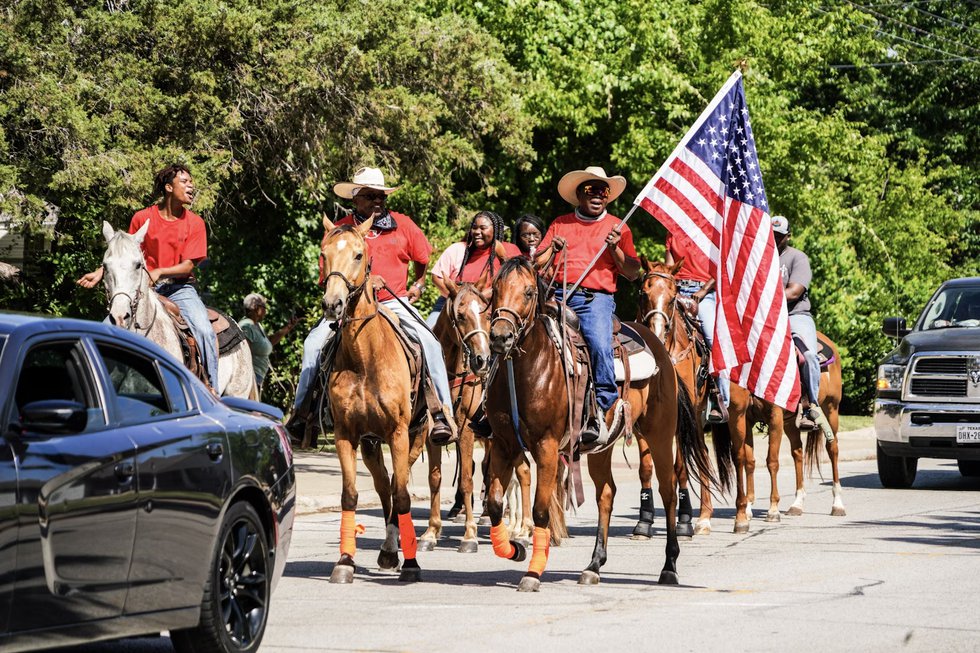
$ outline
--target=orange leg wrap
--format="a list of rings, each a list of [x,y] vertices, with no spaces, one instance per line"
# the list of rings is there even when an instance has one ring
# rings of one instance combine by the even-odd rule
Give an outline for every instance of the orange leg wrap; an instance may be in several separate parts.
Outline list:
[[[528,573],[532,573],[537,574],[539,578],[543,573],[547,564],[550,546],[550,528],[545,528],[535,527],[533,534],[533,553],[529,564]]]
[[[501,521],[501,524],[492,527],[490,532],[493,549],[495,554],[499,557],[510,559],[514,556],[515,548],[508,538],[508,534],[507,529]]]
[[[363,525],[355,523],[355,511],[342,511],[341,526],[341,536],[340,549],[341,555],[348,555],[353,558],[356,552],[356,535],[365,533],[365,529]]]
[[[411,560],[416,558],[417,548],[417,539],[412,518],[410,513],[398,514],[398,523],[402,552],[405,560]]]

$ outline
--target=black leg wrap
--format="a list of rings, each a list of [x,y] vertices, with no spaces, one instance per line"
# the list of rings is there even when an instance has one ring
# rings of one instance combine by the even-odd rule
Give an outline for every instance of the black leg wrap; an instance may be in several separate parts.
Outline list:
[[[692,507],[690,497],[690,493],[688,489],[681,489],[679,492],[679,510],[682,514],[686,514],[690,515],[692,512]]]
[[[655,516],[655,511],[653,495],[653,490],[650,488],[641,488],[640,495],[640,520],[643,521],[653,523]]]

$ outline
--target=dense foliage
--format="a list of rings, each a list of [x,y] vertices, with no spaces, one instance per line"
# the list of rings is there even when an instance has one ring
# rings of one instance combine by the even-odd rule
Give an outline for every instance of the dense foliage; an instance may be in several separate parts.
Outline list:
[[[98,318],[101,294],[76,290],[72,281],[97,264],[104,244],[99,233],[103,218],[120,227],[146,202],[153,171],[169,160],[188,162],[202,191],[194,206],[210,224],[211,261],[203,276],[212,303],[238,314],[241,298],[253,289],[270,297],[273,330],[296,310],[317,319],[316,259],[322,214],[333,215],[332,184],[362,164],[380,165],[402,188],[391,205],[416,217],[439,250],[453,240],[477,208],[494,208],[511,220],[527,210],[549,219],[565,210],[554,188],[562,172],[595,163],[629,178],[630,188],[611,210],[621,215],[735,66],[741,64],[770,203],[792,221],[795,243],[812,257],[818,326],[842,347],[849,410],[867,410],[876,360],[890,344],[878,331],[882,316],[915,313],[940,280],[977,271],[980,242],[978,183],[979,7],[947,2],[759,2],[752,0],[592,0],[507,0],[346,3],[291,0],[108,0],[0,0],[0,211],[34,230],[55,206],[60,216],[53,248],[20,286],[6,286],[0,306]],[[280,346],[276,401],[285,402],[298,360],[301,328]],[[631,222],[644,254],[660,255],[663,232],[647,215]],[[623,284],[620,313],[630,315],[635,289]]]

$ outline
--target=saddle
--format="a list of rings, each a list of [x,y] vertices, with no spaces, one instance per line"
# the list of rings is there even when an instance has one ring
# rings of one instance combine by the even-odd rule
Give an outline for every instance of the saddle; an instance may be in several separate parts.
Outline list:
[[[177,304],[165,296],[158,295],[158,298],[176,327],[180,340],[185,366],[210,388],[210,382],[199,346]],[[223,313],[211,307],[207,307],[209,320],[217,338],[219,357],[229,352],[245,339],[245,335],[235,320]]]

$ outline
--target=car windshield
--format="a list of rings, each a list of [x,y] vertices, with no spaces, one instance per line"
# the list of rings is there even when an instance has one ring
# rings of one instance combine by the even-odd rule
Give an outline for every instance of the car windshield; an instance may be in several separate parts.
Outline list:
[[[924,310],[918,326],[919,330],[928,330],[944,328],[967,327],[980,327],[980,287],[950,287],[939,292]]]

